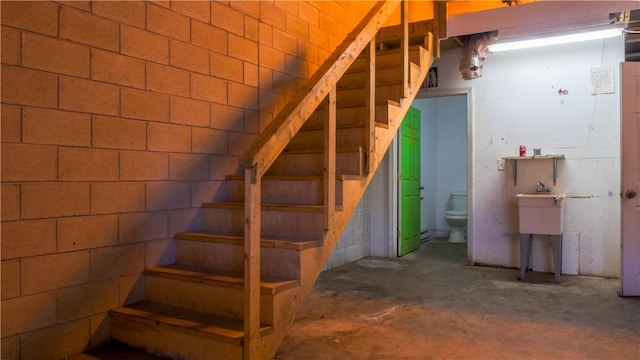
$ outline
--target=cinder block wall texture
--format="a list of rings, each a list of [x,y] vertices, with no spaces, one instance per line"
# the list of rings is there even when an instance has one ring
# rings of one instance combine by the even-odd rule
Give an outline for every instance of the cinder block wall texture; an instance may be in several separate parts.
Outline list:
[[[200,203],[224,197],[223,176],[238,171],[238,156],[329,55],[371,6],[373,2],[297,1],[137,1],[125,2],[93,1],[45,2],[1,1],[1,339],[2,359],[57,359],[109,341],[108,309],[144,299],[143,268],[174,262],[173,233],[201,228]]]

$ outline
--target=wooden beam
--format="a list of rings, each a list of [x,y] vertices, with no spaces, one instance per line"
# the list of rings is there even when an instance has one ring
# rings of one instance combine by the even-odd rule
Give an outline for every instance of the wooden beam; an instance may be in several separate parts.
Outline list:
[[[403,65],[402,63],[403,71],[403,98],[408,98],[410,93],[410,89],[409,66],[409,42],[408,44],[409,36],[408,11],[408,4],[406,0],[401,1],[401,19],[402,33],[401,48]]]
[[[256,177],[260,178],[299,130],[309,117],[313,113],[329,92],[375,35],[398,5],[398,1],[378,1],[371,10],[315,73],[291,101],[274,119],[252,144],[247,152],[242,156],[242,165],[246,168],[257,166]]]
[[[332,229],[335,217],[336,187],[336,87],[334,86],[326,97],[325,107],[324,134],[324,229]]]
[[[259,355],[260,335],[260,244],[261,186],[260,178],[256,176],[257,168],[245,168],[245,216],[244,235],[245,237],[244,248],[244,349],[243,356],[245,360],[257,359]]]
[[[375,54],[376,44],[375,40],[372,40],[366,49],[368,61],[367,72],[366,90],[368,95],[365,102],[365,149],[366,159],[364,172],[368,174],[371,171],[372,167],[371,163],[375,152],[375,133],[376,103],[375,99],[376,79],[376,69]]]

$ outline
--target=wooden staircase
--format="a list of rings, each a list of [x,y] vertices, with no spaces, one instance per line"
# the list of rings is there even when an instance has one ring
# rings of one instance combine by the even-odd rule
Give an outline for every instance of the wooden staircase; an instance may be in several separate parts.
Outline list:
[[[375,35],[398,3],[383,1],[375,4],[368,15],[330,59],[254,143],[244,156],[245,175],[228,175],[226,181],[227,201],[203,203],[204,231],[176,234],[176,264],[146,269],[146,301],[110,311],[112,338],[157,356],[177,359],[271,359],[275,353],[327,260],[380,162],[429,69],[437,41],[430,32],[421,38],[430,48],[403,42],[400,47],[380,50]],[[402,5],[402,15],[406,20],[406,6]],[[403,65],[406,54],[410,61]],[[375,86],[368,85],[373,78]]]

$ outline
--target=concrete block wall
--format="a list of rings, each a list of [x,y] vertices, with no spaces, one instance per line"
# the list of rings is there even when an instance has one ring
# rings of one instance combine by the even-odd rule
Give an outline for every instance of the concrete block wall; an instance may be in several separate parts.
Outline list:
[[[367,190],[361,199],[353,213],[335,248],[324,267],[323,270],[327,270],[361,259],[370,255],[371,233],[370,235],[371,221],[371,208],[369,199],[370,195]]]
[[[238,171],[238,156],[330,54],[373,3],[368,2],[300,1],[148,1],[107,1],[41,2],[1,1],[1,142],[1,204],[1,337],[2,359],[58,359],[110,341],[108,309],[144,299],[143,268],[174,262],[173,233],[201,229],[200,203],[224,197],[223,176]]]

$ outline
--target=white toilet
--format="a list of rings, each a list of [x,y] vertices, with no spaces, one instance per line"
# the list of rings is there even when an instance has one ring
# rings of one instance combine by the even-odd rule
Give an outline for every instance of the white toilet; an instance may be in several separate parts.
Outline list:
[[[465,233],[467,221],[467,192],[454,192],[450,194],[449,204],[449,208],[445,213],[445,220],[450,227],[450,233],[448,242],[453,243],[461,243],[466,241],[465,237]]]

